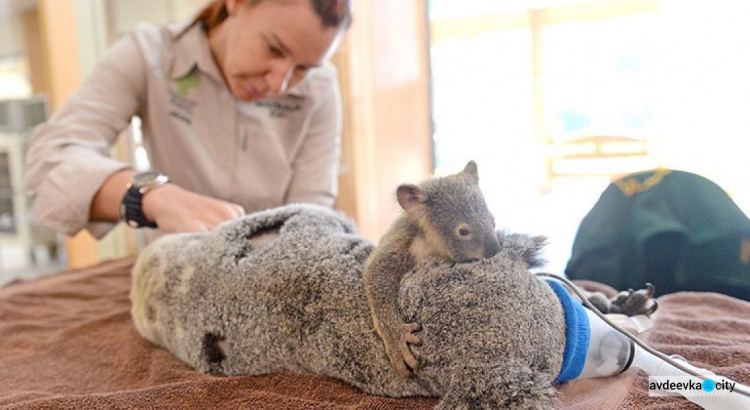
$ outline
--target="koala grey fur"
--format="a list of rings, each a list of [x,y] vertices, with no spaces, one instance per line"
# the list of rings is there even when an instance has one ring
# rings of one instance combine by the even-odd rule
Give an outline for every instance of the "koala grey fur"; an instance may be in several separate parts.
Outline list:
[[[422,346],[411,346],[421,365],[413,378],[402,378],[390,365],[380,339],[374,331],[363,289],[361,270],[374,245],[359,236],[353,223],[339,212],[313,205],[288,205],[229,221],[209,233],[175,234],[160,238],[142,251],[133,270],[132,313],[134,323],[141,334],[200,371],[230,375],[270,373],[285,370],[330,376],[355,386],[368,393],[395,397],[416,396],[442,397],[438,409],[473,408],[553,408],[555,390],[551,384],[561,369],[565,338],[565,320],[562,307],[550,287],[528,271],[541,263],[538,253],[545,243],[544,238],[498,233],[501,249],[495,256],[477,262],[455,263],[427,260],[403,277],[399,299],[399,309],[407,322],[421,322]]]

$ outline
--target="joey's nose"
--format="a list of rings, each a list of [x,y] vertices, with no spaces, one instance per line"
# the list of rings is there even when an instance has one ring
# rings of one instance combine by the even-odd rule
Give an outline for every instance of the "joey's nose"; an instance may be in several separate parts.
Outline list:
[[[497,236],[494,232],[487,232],[484,237],[485,257],[491,257],[498,253],[500,249],[500,245]]]

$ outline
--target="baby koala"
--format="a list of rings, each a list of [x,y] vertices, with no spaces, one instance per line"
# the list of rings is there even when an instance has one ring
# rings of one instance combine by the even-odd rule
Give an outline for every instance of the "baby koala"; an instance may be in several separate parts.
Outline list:
[[[421,329],[420,323],[406,323],[399,314],[398,297],[401,280],[404,275],[420,263],[430,258],[436,258],[458,262],[468,262],[495,255],[500,248],[495,229],[494,217],[489,211],[479,187],[477,165],[471,160],[460,173],[428,180],[419,185],[405,184],[397,187],[397,200],[405,212],[395,221],[366,262],[363,273],[364,288],[376,332],[385,343],[385,351],[393,368],[404,377],[413,376],[412,371],[418,369],[418,362],[409,349],[409,344],[420,345],[421,339],[413,333]]]

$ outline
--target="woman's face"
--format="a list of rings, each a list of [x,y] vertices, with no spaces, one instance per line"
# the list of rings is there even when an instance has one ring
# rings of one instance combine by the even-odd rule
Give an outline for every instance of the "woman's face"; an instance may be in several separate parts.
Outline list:
[[[269,96],[282,95],[304,78],[308,70],[324,63],[338,46],[343,30],[335,27],[324,28],[309,0],[265,0],[251,7],[245,0],[227,0],[228,17],[218,28],[211,32],[211,47],[229,88],[238,99],[245,101],[256,101]]]

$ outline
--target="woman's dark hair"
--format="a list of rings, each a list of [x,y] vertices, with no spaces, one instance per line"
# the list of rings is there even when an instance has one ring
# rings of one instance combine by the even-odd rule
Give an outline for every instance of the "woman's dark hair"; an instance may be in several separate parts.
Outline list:
[[[321,19],[322,24],[326,28],[334,27],[347,29],[351,25],[352,19],[350,0],[309,0],[316,13]],[[192,24],[201,23],[204,25],[207,32],[209,32],[228,18],[228,11],[226,5],[226,0],[213,0],[198,14]],[[254,6],[264,1],[280,1],[278,0],[241,0],[247,2],[250,6]]]

